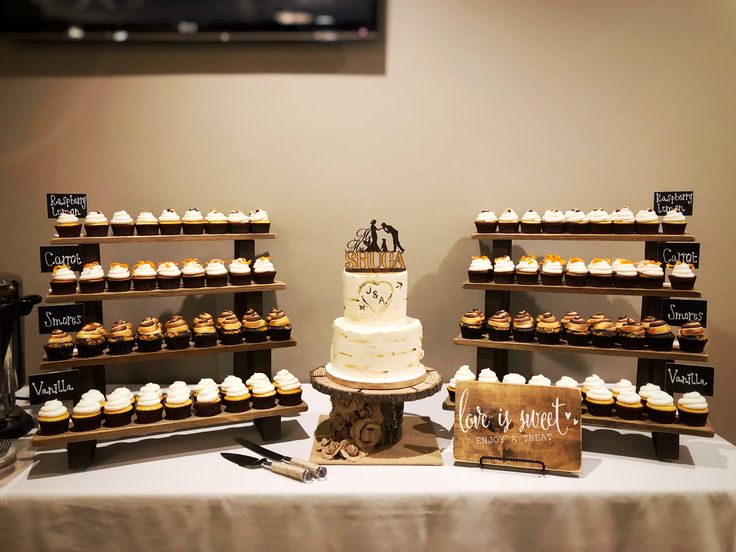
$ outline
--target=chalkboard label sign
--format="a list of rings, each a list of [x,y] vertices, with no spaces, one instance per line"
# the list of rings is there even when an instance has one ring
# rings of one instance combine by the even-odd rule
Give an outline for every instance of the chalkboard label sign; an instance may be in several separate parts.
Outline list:
[[[61,371],[29,375],[30,401],[32,405],[39,404],[53,399],[64,400],[72,399],[76,400],[81,396],[80,381],[80,375],[77,369]]]
[[[689,321],[695,321],[700,323],[703,327],[707,327],[707,300],[702,300],[663,299],[662,308],[662,314],[663,318],[669,325],[680,326]]]
[[[73,271],[80,271],[82,268],[82,261],[81,248],[78,246],[40,246],[40,258],[41,272],[46,273],[50,273],[56,265],[68,265]]]
[[[673,265],[678,261],[692,264],[695,268],[699,268],[700,250],[700,243],[673,243],[663,242],[657,244],[658,254],[657,260],[661,262],[663,266],[669,265]]]
[[[667,363],[665,367],[665,383],[664,390],[670,393],[684,393],[696,391],[705,396],[712,396],[714,389],[714,367],[710,366]]]
[[[87,214],[87,198],[86,194],[74,194],[52,193],[47,193],[47,214],[48,218],[57,218],[63,212],[72,213],[78,217],[85,217]]]
[[[47,306],[38,306],[38,325],[40,334],[50,334],[54,329],[58,329],[69,332],[69,331],[76,332],[84,325],[84,304],[67,304],[69,305]]]
[[[654,192],[654,211],[659,215],[664,215],[669,211],[676,209],[684,215],[688,216],[693,214],[694,196],[694,192],[690,191],[667,191],[663,192]]]

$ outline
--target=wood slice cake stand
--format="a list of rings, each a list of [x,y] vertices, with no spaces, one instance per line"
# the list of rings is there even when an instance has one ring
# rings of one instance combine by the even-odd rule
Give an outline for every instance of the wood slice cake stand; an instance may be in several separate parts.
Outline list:
[[[404,408],[404,402],[418,400],[434,395],[441,389],[442,379],[439,373],[431,368],[427,368],[426,376],[423,380],[407,387],[392,389],[373,389],[349,387],[336,382],[329,376],[324,366],[314,369],[310,374],[310,381],[315,389],[336,399],[347,401],[358,399],[367,403],[379,403],[383,416],[383,439],[382,446],[390,446],[395,444],[401,439]]]

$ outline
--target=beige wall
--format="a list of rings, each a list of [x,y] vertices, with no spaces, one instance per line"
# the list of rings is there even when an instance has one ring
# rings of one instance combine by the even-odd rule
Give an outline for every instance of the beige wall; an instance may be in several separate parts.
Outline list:
[[[732,363],[734,250],[736,87],[736,14],[731,2],[523,2],[394,0],[389,8],[386,44],[338,45],[7,46],[0,48],[0,184],[2,188],[0,270],[22,277],[27,292],[44,293],[48,277],[38,272],[38,248],[52,233],[43,205],[46,191],[88,192],[91,208],[105,211],[198,207],[222,209],[264,207],[272,214],[279,240],[266,243],[288,288],[277,299],[293,319],[300,347],[274,353],[274,368],[289,368],[302,377],[328,359],[332,319],[340,313],[340,275],[343,244],[374,215],[400,227],[410,270],[410,314],[424,321],[426,361],[449,377],[460,364],[473,362],[473,351],[451,345],[460,312],[483,301],[480,293],[460,290],[467,264],[478,245],[468,238],[477,210],[616,207],[649,207],[653,190],[695,189],[695,215],[688,226],[703,242],[703,260],[698,283],[710,300],[709,351],[718,373],[713,417],[720,431],[736,439]],[[611,379],[635,374],[634,361],[563,355],[516,355],[511,367],[528,374],[541,371],[553,378],[568,373],[579,378],[593,370]],[[191,381],[203,375],[222,376],[228,372],[229,358],[207,355],[192,363],[145,364],[109,370],[110,379],[168,382],[183,372]],[[105,322],[183,311],[188,317],[203,309],[216,311],[229,305],[228,297],[106,303]],[[226,244],[188,246],[104,247],[103,261],[228,256]],[[539,294],[515,299],[514,308],[603,310],[613,316],[636,312],[635,302],[619,298],[584,299]],[[595,245],[538,243],[528,250],[538,254],[626,256],[639,259],[643,247],[611,243]],[[29,366],[32,371],[42,347],[34,315],[26,323]]]

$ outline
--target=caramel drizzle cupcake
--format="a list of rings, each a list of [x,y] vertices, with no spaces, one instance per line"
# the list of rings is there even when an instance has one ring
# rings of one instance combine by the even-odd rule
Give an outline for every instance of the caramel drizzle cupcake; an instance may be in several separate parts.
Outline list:
[[[526,311],[522,310],[514,317],[513,324],[513,328],[524,329],[529,329],[534,328],[534,321],[530,314]]]
[[[162,335],[162,329],[161,324],[157,318],[153,317],[148,317],[141,321],[138,327],[138,334],[149,337],[153,336]]]
[[[587,321],[581,317],[577,316],[567,322],[566,328],[568,333],[573,333],[584,334],[589,332],[589,327]]]
[[[691,321],[681,325],[679,333],[683,336],[694,337],[699,338],[705,335],[705,330],[699,322],[695,321]]]
[[[266,322],[257,312],[252,309],[248,310],[253,312],[248,312],[243,316],[242,325],[247,329],[253,330],[257,330],[262,328],[266,328]]]
[[[133,325],[127,321],[121,320],[116,320],[110,328],[109,337],[118,339],[121,338],[133,337]]]
[[[217,327],[222,327],[223,325],[224,320],[231,316],[234,316],[234,312],[230,309],[226,309],[219,314],[217,320],[217,324],[216,322]]]
[[[558,329],[562,326],[560,322],[555,315],[549,312],[546,312],[539,315],[537,319],[537,329],[547,330],[552,329]]]
[[[465,312],[461,318],[460,323],[468,327],[478,328],[482,327],[485,321],[485,317],[483,312],[480,309],[474,308]]]
[[[624,315],[618,318],[615,324],[617,329],[621,329],[624,325],[628,325],[635,324],[636,321],[632,318],[628,316]]]
[[[209,319],[202,319],[200,314],[199,317],[195,317],[193,324],[193,332],[196,334],[211,334],[216,332],[216,330],[211,315]]]
[[[620,332],[625,335],[635,337],[645,337],[645,329],[641,324],[636,322],[632,320],[633,322],[624,324],[620,329]]]
[[[222,319],[220,326],[223,330],[228,331],[235,331],[241,329],[242,325],[240,321],[237,316],[233,312]]]
[[[671,332],[671,327],[665,322],[661,320],[655,320],[649,324],[649,325],[646,329],[646,333],[649,335],[661,335],[666,334]]]
[[[104,338],[106,334],[103,334],[101,330],[97,323],[88,323],[81,328],[77,333],[77,339],[97,339]]]
[[[615,323],[608,319],[603,320],[599,320],[590,326],[593,332],[600,332],[609,331],[613,332],[615,329]]]
[[[594,324],[600,321],[607,320],[609,320],[605,314],[600,312],[593,314],[587,321],[588,325],[592,328]]]
[[[653,322],[657,321],[655,317],[650,315],[650,316],[645,317],[642,321],[642,325],[646,330]]]
[[[290,328],[291,326],[290,320],[283,310],[274,308],[272,309],[267,317],[267,322],[270,327],[277,327]]]
[[[507,311],[503,310],[499,310],[490,317],[487,322],[488,328],[492,327],[496,329],[503,330],[509,329],[512,321],[512,317]]]
[[[214,327],[214,320],[213,316],[209,313],[203,312],[194,317],[193,321],[193,325],[196,325],[200,323],[210,322]]]
[[[566,328],[571,320],[575,319],[580,317],[580,314],[576,311],[568,311],[561,319],[561,326]]]
[[[178,315],[173,315],[166,323],[166,334],[170,336],[175,336],[185,332],[189,332],[189,327],[186,321],[182,316]]]
[[[59,329],[55,329],[50,333],[48,340],[48,344],[65,344],[72,343],[72,338],[70,334],[65,331]]]

